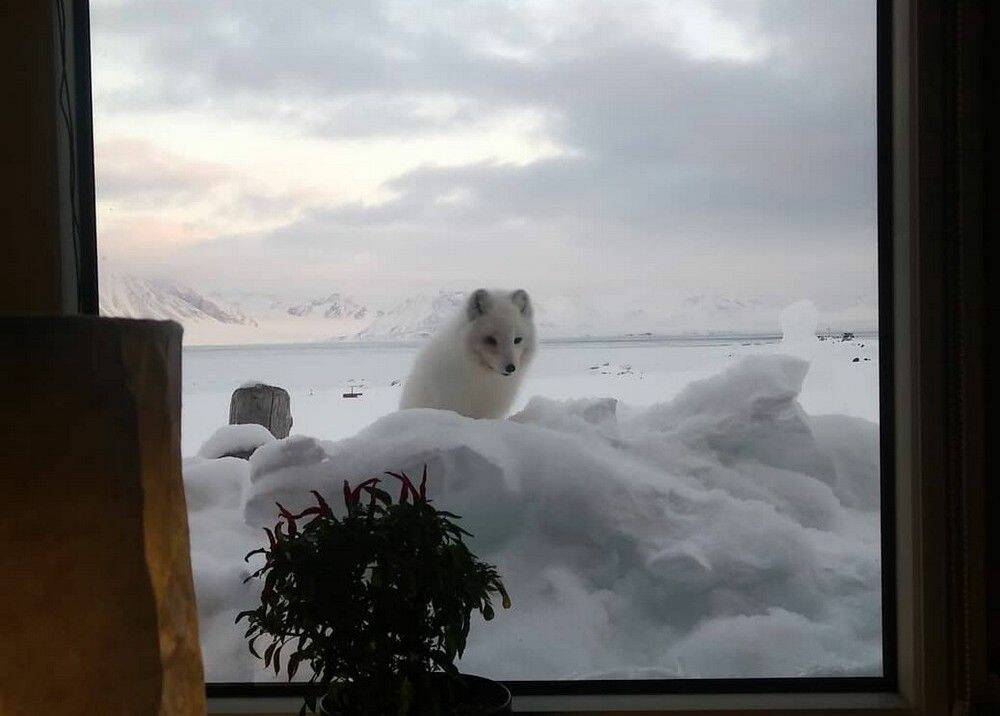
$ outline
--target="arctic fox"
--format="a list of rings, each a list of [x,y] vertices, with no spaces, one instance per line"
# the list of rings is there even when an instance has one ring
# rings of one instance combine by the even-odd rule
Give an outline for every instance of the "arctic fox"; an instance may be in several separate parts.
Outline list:
[[[471,418],[503,418],[511,407],[524,374],[535,353],[536,341],[532,306],[528,295],[524,290],[504,291],[477,289],[467,299],[463,310],[452,321],[440,328],[418,354],[403,389],[399,408],[433,408],[451,410]]]

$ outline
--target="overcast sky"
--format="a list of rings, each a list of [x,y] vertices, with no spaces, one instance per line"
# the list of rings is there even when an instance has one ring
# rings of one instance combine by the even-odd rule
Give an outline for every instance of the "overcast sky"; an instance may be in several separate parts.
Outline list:
[[[541,293],[587,291],[596,295],[725,294],[786,302],[811,297],[827,312],[876,302],[875,10],[873,0],[700,1],[351,1],[94,0],[92,4],[99,233],[102,260],[117,270],[174,277],[203,290],[249,289],[309,296],[341,289],[365,299],[479,285],[518,286]]]

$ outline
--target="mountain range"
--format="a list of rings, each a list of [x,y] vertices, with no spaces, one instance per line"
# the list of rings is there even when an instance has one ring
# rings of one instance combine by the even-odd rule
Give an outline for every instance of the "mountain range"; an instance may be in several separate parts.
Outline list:
[[[333,293],[325,298],[315,299],[299,304],[287,307],[286,311],[290,316],[301,317],[317,314],[322,314],[324,318],[350,318],[361,321],[369,316],[370,310],[367,306],[358,303],[351,298],[338,293]]]
[[[224,325],[236,325],[257,327],[257,322],[233,307],[211,300],[193,289],[179,284],[161,279],[149,279],[113,274],[101,274],[99,282],[100,314],[113,317],[126,317],[174,320],[184,325],[191,323],[216,323]]]
[[[426,338],[460,309],[464,296],[462,291],[443,290],[433,294],[415,295],[377,307],[340,292],[303,300],[250,292],[224,294],[206,293],[174,281],[103,272],[99,278],[101,315],[174,320],[185,326],[185,344],[292,343],[322,341],[418,341]],[[536,302],[536,323],[542,337],[552,338],[729,333],[775,333],[778,329],[779,303],[758,298],[740,298],[715,295],[693,295],[670,302],[605,301],[591,296],[550,296]],[[874,327],[874,309],[861,303],[833,315],[824,314],[822,327],[865,331]]]
[[[461,304],[463,292],[443,292],[429,296],[413,296],[383,309],[370,306],[339,292],[307,300],[284,300],[273,295],[235,294],[228,296],[204,293],[180,283],[160,278],[152,279],[103,271],[99,278],[100,313],[107,316],[175,320],[185,328],[185,342],[189,344],[211,344],[315,341],[406,341],[424,339],[452,315]]]

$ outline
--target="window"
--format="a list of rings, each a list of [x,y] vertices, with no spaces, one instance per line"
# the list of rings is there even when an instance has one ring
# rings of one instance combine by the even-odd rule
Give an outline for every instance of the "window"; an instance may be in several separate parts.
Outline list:
[[[342,480],[428,464],[439,500],[466,517],[480,555],[501,565],[516,607],[475,632],[462,668],[509,681],[522,693],[712,690],[885,689],[892,687],[893,637],[884,519],[893,462],[879,458],[891,425],[885,318],[879,314],[889,242],[878,232],[875,3],[590,2],[522,4],[372,3],[275,7],[203,3],[95,2],[91,10],[102,313],[179,319],[185,326],[185,470],[207,676],[213,683],[269,682],[232,626],[232,615],[254,601],[253,587],[241,585],[242,555],[256,545],[275,499],[291,503],[312,488],[335,494]],[[480,285],[528,290],[539,344],[507,423],[395,412],[418,349]],[[289,390],[296,438],[266,444],[252,463],[219,455],[258,446],[209,439],[224,424],[232,390],[257,379]]]

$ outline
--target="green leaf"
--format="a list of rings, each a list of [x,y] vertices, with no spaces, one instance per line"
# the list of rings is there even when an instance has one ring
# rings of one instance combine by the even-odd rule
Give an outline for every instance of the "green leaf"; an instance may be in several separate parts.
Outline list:
[[[256,614],[256,610],[247,610],[241,612],[237,615],[235,619],[234,624],[238,624],[242,619],[251,617]]]
[[[495,611],[490,597],[497,594],[506,609],[511,603],[495,567],[479,560],[462,540],[469,533],[452,522],[461,518],[420,500],[406,487],[406,503],[393,503],[392,497],[371,478],[353,490],[357,496],[368,494],[371,500],[351,502],[346,517],[337,518],[313,508],[293,519],[316,515],[296,529],[282,525],[276,532],[271,550],[264,549],[265,563],[249,577],[262,580],[259,607],[236,615],[240,623],[247,621],[247,645],[256,657],[255,640],[264,637],[271,642],[262,661],[279,675],[284,644],[291,643],[284,667],[290,682],[306,661],[311,666],[308,682],[318,690],[302,708],[317,711],[319,695],[326,694],[330,705],[353,713],[368,705],[384,714],[406,709],[403,677],[408,677],[415,694],[420,691],[419,673],[423,669],[457,673],[455,658],[464,654],[474,610],[491,619]]]
[[[298,669],[300,663],[304,656],[301,652],[296,652],[289,657],[287,668],[288,681],[291,681],[294,677]]]

